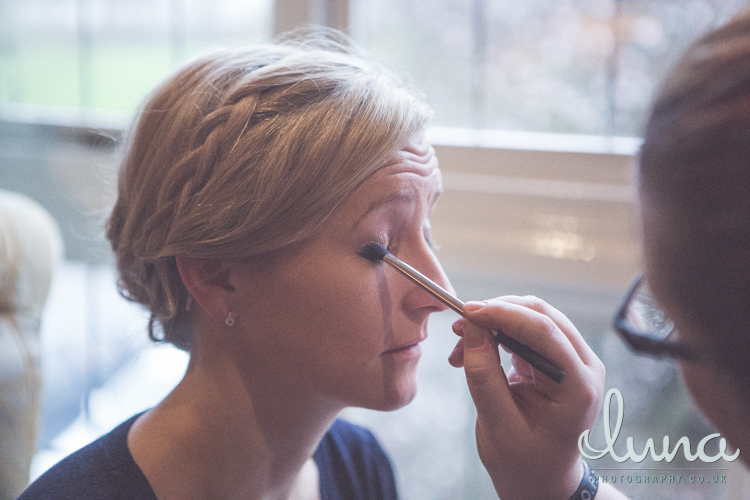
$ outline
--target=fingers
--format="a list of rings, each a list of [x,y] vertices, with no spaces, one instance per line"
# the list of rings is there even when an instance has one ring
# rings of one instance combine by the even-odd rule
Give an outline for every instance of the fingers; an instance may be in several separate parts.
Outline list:
[[[449,360],[455,366],[463,365],[471,396],[477,409],[477,444],[480,456],[502,498],[552,498],[550,491],[534,480],[543,474],[555,476],[554,484],[566,484],[570,471],[575,472],[571,490],[580,478],[577,443],[581,430],[590,427],[597,415],[603,390],[604,372],[595,368],[601,364],[569,320],[560,312],[538,299],[531,297],[505,297],[481,303],[467,303],[464,308],[465,318],[454,323],[453,329],[460,338]],[[517,355],[513,353],[507,376],[500,363],[500,353],[492,333],[498,330],[527,346],[562,368],[568,374],[560,385],[540,373]]]
[[[462,326],[464,335],[463,344],[463,364],[470,392],[480,417],[490,418],[493,422],[499,419],[504,421],[515,418],[519,414],[511,393],[505,373],[501,365],[497,345],[490,330],[467,321]]]
[[[457,320],[453,323],[452,328],[455,334],[461,337],[465,336],[464,335],[463,330],[463,326],[466,322],[467,320],[466,319],[462,317]]]
[[[534,376],[532,366],[527,362],[515,354],[511,356],[511,363],[515,371],[521,377],[531,380]]]
[[[568,374],[576,373],[580,375],[585,371],[584,363],[568,336],[563,331],[554,320],[547,315],[538,311],[502,298],[489,301],[485,304],[479,303],[468,303],[464,310],[469,321],[494,330],[498,330],[526,345],[559,366]],[[571,330],[563,323],[566,330]]]
[[[509,384],[519,383],[528,384],[533,386],[534,382],[533,377],[521,376],[515,368],[516,367],[512,367],[507,373],[507,377]]]
[[[461,338],[449,356],[449,363],[454,367],[458,368],[462,368],[464,365],[463,359],[464,355],[464,340],[465,339]]]
[[[460,318],[452,324],[452,329],[460,338],[450,355],[448,359],[450,364],[454,367],[461,368],[464,366],[463,361],[464,349],[463,326],[466,322],[466,318]]]
[[[510,382],[517,381],[533,381],[533,371],[530,364],[515,354],[506,347],[501,344],[498,346],[503,349],[506,353],[511,354],[512,369],[506,374]],[[461,337],[448,358],[451,365],[457,368],[462,368],[464,365],[463,361],[464,347],[464,326],[468,321],[464,318],[460,318],[453,323],[452,328],[455,334]]]
[[[520,305],[536,311],[550,318],[566,336],[573,346],[581,359],[585,364],[590,366],[599,362],[598,358],[582,337],[580,333],[570,320],[561,312],[541,299],[534,296],[507,296],[501,298],[502,300]]]
[[[464,366],[475,388],[485,383],[481,378],[488,378],[492,372],[496,382],[525,384],[549,400],[558,402],[601,398],[604,376],[604,367],[573,325],[562,313],[537,298],[511,296],[494,299],[480,303],[467,303],[464,309],[466,319],[460,319],[454,325],[454,332],[463,337],[449,359],[454,367]],[[560,385],[552,381],[516,355],[511,356],[513,367],[506,375],[501,366],[496,347],[492,352],[483,350],[474,351],[469,349],[470,339],[465,333],[476,331],[470,325],[492,330],[500,330],[508,336],[524,344],[560,367],[568,375]],[[482,394],[489,398],[490,389],[475,391],[471,394]],[[471,345],[472,349],[483,345],[479,336],[480,343]],[[487,385],[500,392],[500,385]],[[498,392],[497,398],[505,398],[504,393]],[[512,387],[512,392],[517,395],[518,387]],[[474,398],[476,404],[480,405],[478,398]],[[498,346],[493,339],[493,346]]]

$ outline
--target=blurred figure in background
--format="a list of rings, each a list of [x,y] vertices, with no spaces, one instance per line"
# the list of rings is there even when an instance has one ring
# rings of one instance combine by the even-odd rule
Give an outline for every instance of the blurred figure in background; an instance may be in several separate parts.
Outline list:
[[[62,256],[62,242],[57,225],[50,215],[37,203],[23,195],[0,190],[0,500],[15,499],[28,484],[30,463],[35,449],[35,440],[41,391],[39,330],[43,308],[50,286],[52,275]]]
[[[685,54],[666,81],[657,99],[647,126],[640,158],[639,181],[644,243],[645,274],[656,301],[674,324],[674,334],[659,345],[672,344],[671,350],[661,352],[681,360],[680,367],[687,386],[698,406],[734,447],[744,450],[739,459],[750,465],[750,355],[750,10],[746,9],[727,24],[702,38]]]

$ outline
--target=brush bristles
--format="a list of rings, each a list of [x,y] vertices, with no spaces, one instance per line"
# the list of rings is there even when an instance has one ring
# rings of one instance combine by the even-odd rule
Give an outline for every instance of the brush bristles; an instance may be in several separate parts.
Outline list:
[[[359,254],[363,257],[374,262],[380,261],[390,252],[379,243],[374,242],[366,245],[360,250]]]

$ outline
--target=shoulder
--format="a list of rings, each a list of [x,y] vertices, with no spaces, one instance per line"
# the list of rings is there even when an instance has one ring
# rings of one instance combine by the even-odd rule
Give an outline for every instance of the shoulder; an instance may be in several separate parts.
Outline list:
[[[316,450],[314,458],[320,472],[321,491],[324,499],[348,498],[355,499],[396,499],[395,479],[389,458],[375,437],[369,430],[339,419],[335,421]],[[331,495],[324,495],[328,491]]]
[[[127,447],[127,433],[139,415],[136,415],[107,434],[62,460],[42,475],[24,491],[18,500],[29,500],[53,498],[63,500],[68,499],[119,498],[155,500],[155,496],[145,477],[133,460]]]

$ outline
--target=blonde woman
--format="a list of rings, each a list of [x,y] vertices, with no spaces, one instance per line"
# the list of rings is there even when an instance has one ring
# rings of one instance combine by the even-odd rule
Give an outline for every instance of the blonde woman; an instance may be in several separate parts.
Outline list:
[[[21,498],[275,499],[337,499],[396,498],[397,492],[389,460],[369,431],[335,419],[347,405],[389,411],[409,403],[416,391],[415,371],[429,315],[445,307],[413,283],[361,255],[362,247],[376,241],[448,289],[450,285],[431,249],[429,217],[441,191],[441,177],[433,150],[422,134],[432,114],[424,102],[390,72],[353,54],[352,50],[327,39],[220,51],[190,62],[154,91],[137,120],[120,174],[118,199],[108,224],[108,235],[115,253],[123,294],[151,310],[151,336],[191,351],[186,377],[163,402],[58,464],[29,488]],[[570,495],[581,480],[575,433],[596,416],[603,386],[603,369],[589,349],[583,352],[589,367],[573,349],[554,357],[565,368],[575,367],[560,387],[548,388],[568,401],[568,412],[543,433],[563,431],[559,440],[532,449],[504,472],[529,467],[535,457],[562,448],[565,459],[547,473],[552,486]],[[584,344],[571,324],[551,320],[536,304],[514,306],[514,324],[505,333],[553,324],[554,342]],[[498,451],[511,457],[527,445]]]
[[[31,199],[18,193],[0,190],[0,500],[11,500],[16,498],[28,484],[30,464],[34,453],[41,392],[41,349],[39,336],[42,313],[54,272],[62,257],[62,241],[57,224],[43,207]]]

